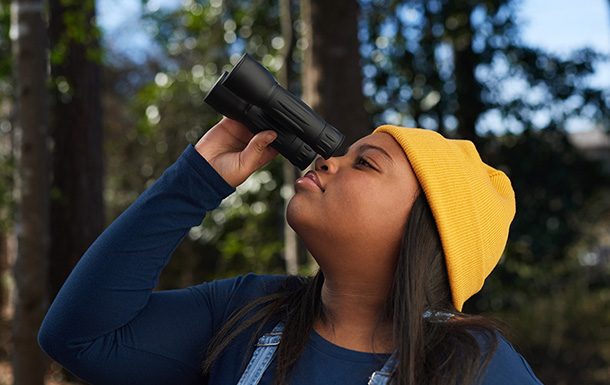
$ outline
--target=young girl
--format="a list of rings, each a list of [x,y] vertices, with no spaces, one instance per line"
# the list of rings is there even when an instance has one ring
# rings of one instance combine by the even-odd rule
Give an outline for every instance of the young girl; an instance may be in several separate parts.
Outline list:
[[[515,211],[514,194],[506,174],[482,162],[472,142],[448,139],[433,131],[384,125],[352,144],[346,155],[315,160],[315,170],[298,179],[286,212],[287,223],[298,233],[321,268],[313,277],[250,274],[207,282],[181,289],[153,292],[160,274],[183,237],[254,172],[265,165],[279,153],[269,145],[277,135],[271,130],[254,134],[238,122],[224,117],[194,145],[189,144],[177,161],[98,237],[76,265],[49,309],[37,337],[42,350],[70,371],[92,384],[163,384],[316,385],[357,384],[541,384],[523,358],[488,319],[460,312],[465,301],[478,291],[502,255]]]

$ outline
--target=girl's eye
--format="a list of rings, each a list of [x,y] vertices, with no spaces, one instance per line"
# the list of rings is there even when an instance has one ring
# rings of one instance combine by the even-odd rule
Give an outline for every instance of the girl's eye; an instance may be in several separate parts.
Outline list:
[[[357,162],[356,163],[357,165],[362,164],[366,165],[368,167],[373,168],[371,164],[364,158],[360,156],[360,157],[357,158]]]

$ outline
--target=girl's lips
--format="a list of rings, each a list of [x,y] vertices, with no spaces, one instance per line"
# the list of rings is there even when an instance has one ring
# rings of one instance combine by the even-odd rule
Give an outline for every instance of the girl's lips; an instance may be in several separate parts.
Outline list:
[[[319,187],[322,191],[323,193],[325,189],[324,189],[320,180],[316,172],[312,170],[310,170],[303,176],[309,178]]]
[[[319,191],[320,189],[318,185],[310,178],[303,176],[295,180],[295,186],[306,186],[309,188],[314,188]]]
[[[295,186],[298,185],[312,187],[314,187],[316,190],[323,191],[314,178],[313,179],[312,177],[307,175],[307,174],[295,180]]]

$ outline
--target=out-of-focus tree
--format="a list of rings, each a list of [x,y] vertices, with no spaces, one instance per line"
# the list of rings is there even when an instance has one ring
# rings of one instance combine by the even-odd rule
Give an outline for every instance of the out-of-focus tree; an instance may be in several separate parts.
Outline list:
[[[50,132],[53,139],[53,175],[51,191],[50,220],[51,241],[49,256],[49,298],[51,302],[80,257],[103,230],[104,226],[103,178],[104,166],[101,99],[100,94],[100,68],[101,50],[99,44],[99,31],[95,21],[95,0],[78,1],[50,0],[49,5],[49,26],[51,75]],[[64,371],[65,377],[72,382],[78,379],[68,371]]]
[[[11,309],[10,296],[12,287],[10,269],[11,263],[14,259],[14,244],[15,244],[13,227],[15,214],[15,202],[13,198],[13,191],[14,159],[12,150],[13,126],[11,121],[13,112],[13,86],[11,44],[9,35],[10,25],[10,0],[1,0],[0,5],[0,358],[7,360],[10,348],[7,343],[10,339],[10,326],[9,321]]]
[[[12,322],[12,370],[15,384],[39,384],[44,382],[44,356],[37,343],[36,336],[48,304],[46,299],[49,238],[49,174],[50,153],[47,123],[47,94],[45,85],[47,80],[47,42],[42,0],[14,0],[11,6],[11,36],[14,40],[13,51],[16,90],[15,97],[17,111],[15,119],[16,128],[14,148],[16,161],[16,186],[18,207],[16,223],[18,247],[13,274],[16,285],[16,297],[14,314]]]
[[[331,123],[341,130],[346,136],[346,140],[351,144],[371,131],[371,121],[364,108],[364,97],[362,91],[362,71],[360,65],[360,45],[358,34],[360,7],[358,1],[346,1],[302,0],[302,22],[306,47],[303,52],[304,58],[302,77],[303,99]]]
[[[104,228],[103,204],[103,157],[102,115],[100,99],[100,61],[99,32],[95,22],[95,4],[93,0],[78,2],[59,0],[50,0],[49,31],[51,54],[51,113],[50,126],[54,144],[51,210],[52,240],[51,245],[50,294],[53,298],[80,257]],[[66,237],[66,232],[72,236]]]
[[[293,56],[296,47],[297,33],[295,26],[298,16],[295,7],[296,1],[292,0],[279,0],[280,14],[281,34],[284,44],[280,51],[283,64],[278,71],[278,80],[289,92],[296,93],[293,85],[297,77],[292,64]],[[306,249],[296,233],[285,220],[283,226],[284,230],[283,235],[283,254],[285,261],[286,273],[291,274],[298,274],[299,270],[299,261],[305,259],[308,254]],[[301,174],[300,169],[296,167],[286,159],[282,158],[282,189],[287,193],[282,196],[284,202],[283,209],[285,213],[291,197],[294,193],[294,183]]]

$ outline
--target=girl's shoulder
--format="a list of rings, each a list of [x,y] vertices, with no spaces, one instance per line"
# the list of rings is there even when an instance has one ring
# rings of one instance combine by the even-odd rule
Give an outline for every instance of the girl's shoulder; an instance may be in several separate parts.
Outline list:
[[[227,318],[231,313],[258,298],[274,293],[286,286],[286,284],[292,281],[292,276],[277,274],[264,274],[248,273],[246,274],[212,280],[196,285],[190,287],[192,294],[204,301],[210,303],[210,307],[214,309],[219,321]]]
[[[482,385],[514,385],[518,384],[523,385],[543,385],[534,373],[531,367],[523,355],[518,352],[510,341],[500,332],[495,333],[497,344],[496,348],[493,352],[483,378]],[[476,333],[476,337],[484,353],[490,351],[491,341],[490,336]]]
[[[270,294],[280,289],[291,276],[278,274],[268,274],[246,273],[248,274],[239,275],[231,277],[218,279],[204,283],[210,286],[208,290],[214,290],[214,295],[228,298],[236,296],[240,296],[255,297]]]
[[[206,292],[209,296],[227,301],[239,297],[245,296],[251,298],[273,293],[282,287],[291,276],[278,274],[264,274],[248,273],[229,277],[216,279],[202,283],[198,285],[192,286],[192,288]]]

